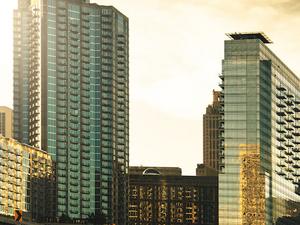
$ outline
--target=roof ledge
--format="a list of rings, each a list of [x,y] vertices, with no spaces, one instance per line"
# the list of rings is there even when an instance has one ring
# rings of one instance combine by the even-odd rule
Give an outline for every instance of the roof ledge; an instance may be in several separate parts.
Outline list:
[[[240,33],[228,33],[226,34],[230,39],[235,40],[255,39],[258,39],[262,41],[263,43],[267,44],[274,43],[271,40],[265,33],[261,32],[244,32]]]

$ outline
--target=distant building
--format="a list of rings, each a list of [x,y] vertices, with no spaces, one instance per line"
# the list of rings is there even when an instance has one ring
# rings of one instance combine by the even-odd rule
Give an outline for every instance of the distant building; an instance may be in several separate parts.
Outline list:
[[[9,108],[5,106],[0,106],[0,134],[8,138],[12,138],[13,134],[13,113],[12,109]]]
[[[220,102],[221,92],[213,90],[213,102],[212,104],[207,106],[206,111],[206,112],[203,116],[203,162],[206,167],[214,168],[217,172],[219,169],[219,162],[220,144],[221,146],[220,139],[220,121],[221,117],[220,110],[221,105]]]
[[[22,210],[24,219],[28,221],[35,221],[46,220],[55,216],[56,207],[55,198],[55,183],[53,171],[53,163],[50,156],[46,152],[30,146],[22,144],[13,139],[11,139],[0,136],[0,216],[13,216],[16,209]]]
[[[164,175],[164,167],[149,167],[138,173],[129,174],[129,181],[130,185],[129,192],[129,224],[132,225],[188,225],[192,224],[203,225],[213,225],[218,224],[218,201],[217,190],[218,176],[208,176],[204,177],[196,176],[181,176],[177,173],[170,175]],[[169,167],[167,171],[171,172]]]
[[[218,171],[214,169],[203,164],[197,164],[196,172],[196,176],[218,176]]]

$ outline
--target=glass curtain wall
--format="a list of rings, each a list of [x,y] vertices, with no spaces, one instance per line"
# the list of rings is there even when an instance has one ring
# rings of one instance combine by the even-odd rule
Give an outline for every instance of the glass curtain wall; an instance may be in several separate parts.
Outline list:
[[[295,216],[299,210],[299,196],[297,192],[299,184],[298,175],[298,128],[299,80],[268,48],[261,40],[257,39],[239,40],[225,41],[225,56],[223,62],[223,70],[221,87],[223,88],[224,113],[223,117],[224,129],[222,136],[223,140],[222,167],[219,183],[219,223],[223,225],[246,224],[274,224],[282,216]]]

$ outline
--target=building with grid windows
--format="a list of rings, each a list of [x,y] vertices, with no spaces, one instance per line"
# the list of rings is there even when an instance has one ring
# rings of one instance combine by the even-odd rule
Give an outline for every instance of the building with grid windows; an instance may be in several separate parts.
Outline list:
[[[221,77],[222,81],[220,85],[222,89],[221,100],[224,105],[221,111],[223,128],[222,135],[221,156],[219,180],[219,225],[259,224],[298,224],[300,208],[300,147],[300,79],[266,46],[272,42],[262,33],[234,33],[228,35],[232,40],[225,40],[225,52]]]
[[[0,134],[8,138],[12,138],[13,133],[13,114],[12,109],[9,108],[5,106],[0,106]]]
[[[13,139],[7,138],[0,135],[0,216],[13,216],[16,209],[21,210],[23,214],[24,221],[34,221],[45,220],[48,218],[54,217],[56,209],[54,189],[55,179],[53,172],[53,167],[54,165],[50,156],[45,152],[39,149],[26,145],[20,143]]]
[[[130,185],[129,192],[129,225],[185,225],[213,225],[218,224],[218,201],[217,188],[218,176],[181,176],[181,169],[174,167],[130,167],[129,180]]]
[[[92,4],[87,0],[19,0],[19,7],[14,13],[14,137],[20,141],[43,149],[49,153],[56,164],[57,186],[57,217],[66,214],[72,218],[83,219],[94,213],[102,213],[106,214],[110,223],[126,224],[127,208],[127,179],[129,155],[129,136],[128,43],[128,18],[112,6],[100,6],[96,4]]]

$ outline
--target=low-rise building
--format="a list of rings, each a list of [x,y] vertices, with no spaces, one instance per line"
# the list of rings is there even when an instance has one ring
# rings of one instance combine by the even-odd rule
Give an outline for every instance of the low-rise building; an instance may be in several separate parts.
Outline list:
[[[197,164],[196,172],[196,176],[218,176],[218,171],[213,168],[210,167],[204,164]]]
[[[134,172],[132,167],[129,174],[130,189],[129,187],[129,224],[132,225],[187,225],[191,224],[204,225],[213,225],[218,224],[218,197],[217,193],[218,189],[218,176],[192,176],[170,175],[164,175],[158,168],[160,167],[144,167],[144,170],[139,173]]]
[[[53,163],[50,156],[45,152],[39,149],[20,143],[13,139],[7,138],[0,136],[0,216],[14,216],[15,210],[21,210],[25,221],[41,221],[46,220],[49,218],[54,218],[55,216],[56,205],[54,200],[55,192],[54,164]]]

